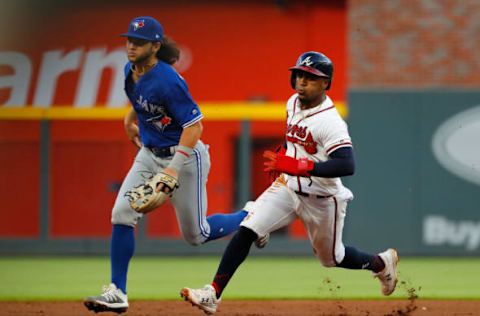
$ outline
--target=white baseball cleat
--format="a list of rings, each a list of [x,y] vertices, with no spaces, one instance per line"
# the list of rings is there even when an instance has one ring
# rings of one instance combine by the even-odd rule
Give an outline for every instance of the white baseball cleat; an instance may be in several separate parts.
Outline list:
[[[119,313],[119,314],[127,311],[128,307],[129,307],[127,295],[122,292],[122,290],[117,288],[113,283],[108,286],[103,286],[103,290],[101,295],[97,296],[92,296],[88,297],[84,300],[84,304],[88,310],[94,311],[95,313],[102,312],[107,312],[109,311]]]
[[[217,299],[215,290],[212,285],[208,284],[202,288],[198,289],[193,289],[185,287],[180,291],[180,295],[185,301],[189,301],[192,305],[197,307],[205,312],[205,314],[210,315],[214,314],[217,310],[217,306],[221,299]]]
[[[396,250],[390,248],[383,252],[378,254],[383,261],[386,267],[382,271],[377,273],[372,274],[379,279],[381,284],[381,288],[383,295],[387,296],[393,293],[395,289],[398,280],[397,271],[397,266],[399,259],[398,255]]]

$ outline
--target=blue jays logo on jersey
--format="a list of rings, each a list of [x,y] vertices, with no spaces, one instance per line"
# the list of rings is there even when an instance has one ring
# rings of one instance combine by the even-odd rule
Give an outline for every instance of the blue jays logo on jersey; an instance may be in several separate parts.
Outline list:
[[[159,105],[149,102],[146,98],[140,95],[136,101],[137,105],[143,110],[148,113],[152,116],[145,120],[148,123],[153,124],[156,129],[163,132],[167,126],[171,124],[172,119],[167,113],[164,106]]]
[[[317,142],[314,141],[312,134],[308,131],[306,126],[302,126],[290,124],[288,124],[287,129],[287,141],[297,144],[304,147],[305,151],[310,154],[314,154],[317,153]]]
[[[164,107],[163,107],[159,105],[152,103],[149,102],[147,98],[146,98],[141,95],[139,95],[137,100],[136,101],[137,105],[144,111],[154,115],[157,114],[165,114]]]
[[[172,120],[173,119],[165,114],[163,114],[158,116],[152,117],[146,120],[146,122],[151,123],[154,125],[156,129],[163,132],[167,126],[171,124]]]

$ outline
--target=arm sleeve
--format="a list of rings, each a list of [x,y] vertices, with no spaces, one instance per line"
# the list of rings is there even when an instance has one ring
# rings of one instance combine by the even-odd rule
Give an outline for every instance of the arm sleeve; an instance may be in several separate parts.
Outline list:
[[[333,178],[346,176],[353,175],[355,171],[355,163],[353,151],[353,147],[340,147],[329,154],[330,159],[324,162],[318,162],[314,164],[314,169],[309,173],[313,176],[321,177],[326,178]]]

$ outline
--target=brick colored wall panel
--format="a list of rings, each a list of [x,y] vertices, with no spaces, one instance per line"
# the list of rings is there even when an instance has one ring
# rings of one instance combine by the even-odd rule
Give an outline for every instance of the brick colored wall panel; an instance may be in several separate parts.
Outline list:
[[[0,209],[0,238],[14,238],[37,237],[40,231],[39,224],[39,216],[40,212],[39,207],[40,172],[39,153],[39,122],[19,121],[15,122],[7,121],[0,121],[0,199],[2,202]]]
[[[394,88],[405,87],[418,88],[443,87],[456,87],[475,88],[480,87],[480,41],[480,2],[473,0],[459,1],[451,0],[419,1],[399,0],[364,0],[360,1],[349,1],[348,10],[349,62],[349,88],[390,87]]]

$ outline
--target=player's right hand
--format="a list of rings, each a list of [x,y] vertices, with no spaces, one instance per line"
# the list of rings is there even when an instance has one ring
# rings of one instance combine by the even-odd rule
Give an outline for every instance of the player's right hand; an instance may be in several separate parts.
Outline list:
[[[139,133],[139,129],[137,124],[133,122],[129,123],[124,125],[127,136],[132,143],[138,148],[141,148],[142,145],[140,140]]]

